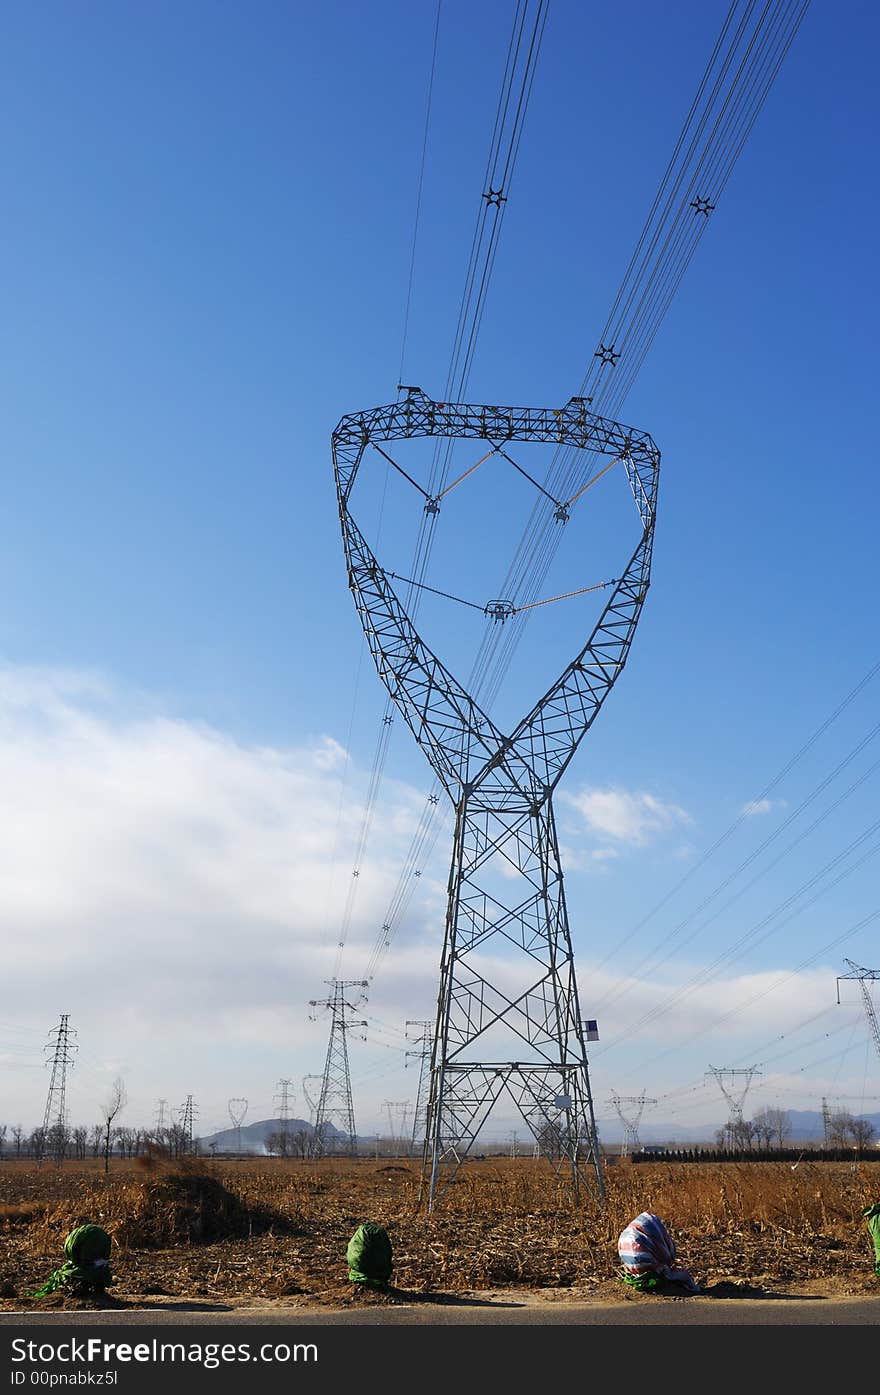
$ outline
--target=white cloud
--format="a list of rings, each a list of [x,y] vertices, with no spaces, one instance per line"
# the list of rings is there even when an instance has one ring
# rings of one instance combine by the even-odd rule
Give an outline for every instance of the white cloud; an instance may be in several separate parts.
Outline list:
[[[203,724],[175,720],[90,675],[0,669],[0,935],[4,948],[4,1018],[15,1042],[30,1042],[35,1022],[47,1032],[62,1010],[70,1012],[95,1090],[105,1082],[109,1050],[122,1052],[136,1076],[149,1061],[156,1071],[196,1059],[208,1041],[238,1041],[269,1052],[309,1049],[312,1070],[326,1040],[326,1024],[308,1024],[306,1004],[332,975],[363,809],[364,776],[332,737],[289,749],[243,744]],[[342,972],[355,978],[363,973],[424,803],[424,794],[386,776],[359,879]],[[15,1112],[33,1116],[23,1097],[33,1088],[32,1069],[5,1078],[0,1118],[8,1118],[10,1092],[22,1101]],[[416,949],[424,911],[418,897],[409,914]],[[433,997],[437,947],[432,944],[426,982],[428,1002]],[[88,1071],[74,1073],[82,1087]]]
[[[781,800],[772,800],[767,798],[763,798],[758,800],[749,801],[741,807],[740,814],[749,817],[759,816],[771,812],[774,808],[785,807],[785,801]]]
[[[641,846],[669,830],[692,821],[689,814],[679,806],[664,802],[648,792],[640,791],[632,792],[616,787],[601,788],[586,787],[574,793],[563,792],[560,797],[570,806],[578,810],[590,832],[619,843]]]
[[[0,913],[4,996],[0,1008],[0,1122],[34,1124],[42,1116],[47,1080],[41,1045],[61,1012],[70,1012],[80,1051],[69,1085],[73,1121],[92,1122],[114,1076],[123,1074],[131,1101],[125,1122],[146,1123],[161,1095],[174,1107],[193,1092],[204,1132],[227,1123],[227,1097],[248,1096],[251,1120],[269,1117],[277,1079],[320,1072],[327,1044],[327,1014],[309,1020],[308,999],[323,997],[336,967],[337,943],[361,821],[368,776],[331,736],[288,748],[243,743],[205,724],[176,719],[148,697],[124,692],[102,676],[0,668]],[[764,982],[757,976],[729,979],[687,998],[629,1044],[630,1027],[701,966],[668,964],[664,981],[637,981],[600,1016],[603,1046],[622,1031],[626,1044],[597,1059],[615,1087],[625,1078],[626,1054],[653,1062],[644,1084],[657,1095],[676,1071],[702,1071],[707,1049],[726,1062],[788,1026],[788,1012],[802,1015],[827,998],[827,972],[791,977],[784,997],[748,1002]],[[444,831],[394,940],[384,956],[362,1015],[400,1030],[406,1018],[433,1019],[445,907],[449,836]],[[340,970],[347,978],[363,976],[424,804],[424,794],[385,775]],[[646,792],[585,788],[567,799],[579,864],[614,876],[615,859],[627,849],[667,835],[673,848],[690,819],[685,811]],[[381,1122],[381,1101],[413,1094],[414,1070],[404,1071],[405,1043],[381,1037],[363,1042],[350,1041],[359,1123]],[[682,1045],[730,1008],[739,1008],[720,1044],[714,1036],[653,1068],[669,1043]],[[583,1011],[588,1014],[614,981],[580,963]],[[498,941],[484,964],[490,982],[515,985]]]

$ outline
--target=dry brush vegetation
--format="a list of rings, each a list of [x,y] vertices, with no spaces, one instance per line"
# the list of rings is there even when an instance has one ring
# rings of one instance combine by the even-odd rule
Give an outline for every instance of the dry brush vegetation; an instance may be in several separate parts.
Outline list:
[[[183,1298],[208,1304],[266,1302],[341,1304],[366,1298],[348,1283],[344,1249],[353,1230],[365,1218],[386,1226],[394,1245],[394,1287],[389,1295],[369,1295],[369,1302],[505,1288],[540,1290],[547,1296],[632,1297],[618,1281],[617,1235],[639,1211],[660,1214],[673,1233],[681,1261],[714,1296],[818,1286],[829,1294],[880,1292],[862,1209],[880,1198],[880,1168],[826,1163],[662,1164],[609,1168],[605,1209],[589,1193],[573,1206],[568,1186],[543,1161],[494,1159],[466,1164],[433,1216],[419,1208],[419,1171],[414,1163],[324,1161],[301,1163],[268,1159],[242,1163],[118,1165],[107,1175],[81,1164],[37,1167],[9,1162],[0,1172],[0,1307],[19,1308],[72,1302],[58,1295],[34,1301],[24,1295],[60,1263],[64,1235],[86,1218],[104,1226],[115,1239],[113,1301],[141,1305]]]

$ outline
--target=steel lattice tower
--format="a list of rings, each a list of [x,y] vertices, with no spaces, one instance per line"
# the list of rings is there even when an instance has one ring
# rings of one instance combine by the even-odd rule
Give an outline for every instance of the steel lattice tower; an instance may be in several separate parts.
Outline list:
[[[843,980],[853,980],[858,981],[862,996],[870,1033],[877,1052],[880,1057],[880,1028],[870,991],[867,986],[867,982],[880,980],[880,970],[863,968],[846,957],[844,961],[849,967],[851,972],[837,978],[837,989],[838,1005],[840,1001],[839,983]]]
[[[454,804],[455,829],[431,1068],[424,1162],[429,1210],[505,1091],[556,1167],[569,1166],[575,1191],[590,1164],[601,1194],[603,1183],[552,798],[553,792],[626,662],[649,584],[660,457],[650,436],[588,412],[585,399],[572,399],[560,410],[436,403],[413,387],[403,401],[343,417],[332,436],[333,458],[349,585],[380,677]],[[640,538],[586,644],[510,735],[501,731],[422,640],[351,514],[351,493],[365,450],[372,443],[418,437],[471,438],[488,442],[494,452],[515,442],[543,442],[623,463],[641,522]],[[500,981],[492,963],[503,948],[511,972]],[[502,621],[514,607],[495,601],[486,611]],[[426,496],[425,512],[437,513],[440,499]],[[565,523],[569,506],[560,504],[554,517]]]
[[[280,1126],[280,1131],[286,1138],[289,1134],[292,1078],[281,1078],[278,1082],[279,1094],[275,1095],[273,1102],[278,1105],[278,1119]]]
[[[365,1020],[354,1021],[350,1015],[358,1009],[345,998],[345,989],[352,988],[366,989],[367,981],[346,981],[334,979],[327,981],[333,994],[325,1000],[310,1000],[310,1007],[325,1007],[330,1010],[331,1022],[328,1047],[314,1127],[314,1145],[316,1156],[326,1154],[326,1126],[335,1117],[341,1122],[346,1138],[345,1151],[352,1157],[357,1156],[357,1142],[351,1086],[347,1042],[347,1034],[354,1027],[366,1029],[367,1024]]]
[[[70,1039],[77,1034],[69,1026],[69,1014],[61,1014],[59,1025],[53,1035],[54,1039],[46,1044],[47,1065],[51,1059],[51,1072],[41,1134],[41,1156],[50,1149],[56,1161],[62,1162],[66,1152],[67,1136],[66,1086],[67,1069],[74,1065],[72,1053],[79,1049]]]
[[[184,1103],[180,1108],[180,1125],[184,1143],[188,1153],[192,1154],[194,1150],[194,1122],[198,1111],[193,1099],[192,1094],[188,1094]]]
[[[404,1137],[407,1132],[407,1119],[410,1106],[410,1101],[395,1101],[385,1100],[384,1104],[389,1124],[389,1133],[392,1150],[395,1156],[404,1145]],[[396,1133],[392,1110],[396,1111],[399,1123],[400,1133]]]
[[[716,1068],[711,1066],[706,1073],[713,1076],[731,1110],[731,1123],[741,1124],[743,1120],[743,1106],[753,1078],[757,1074],[761,1074],[755,1065],[749,1068]],[[735,1085],[739,1081],[739,1088]],[[729,1082],[726,1086],[725,1079]]]
[[[241,1155],[241,1134],[242,1126],[248,1110],[248,1100],[244,1098],[234,1098],[227,1101],[230,1119],[237,1136],[237,1155]]]
[[[616,1111],[624,1128],[623,1152],[632,1154],[640,1150],[641,1146],[638,1131],[645,1106],[654,1106],[659,1102],[655,1099],[646,1097],[644,1091],[637,1097],[620,1097],[616,1091],[612,1091],[609,1102]],[[634,1113],[624,1114],[622,1106],[630,1106]]]
[[[309,1124],[314,1128],[318,1108],[319,1098],[315,1099],[309,1089],[309,1085],[313,1083],[321,1084],[323,1081],[323,1075],[307,1075],[302,1078],[302,1090],[309,1114]]]
[[[433,1043],[432,1023],[424,1021],[406,1020],[405,1027],[415,1026],[421,1029],[416,1041],[417,1045],[416,1049],[406,1051],[406,1057],[415,1056],[419,1061],[419,1073],[414,1114],[412,1136],[412,1148],[414,1153],[420,1146],[423,1150],[426,1136],[429,1077],[429,1069]]]

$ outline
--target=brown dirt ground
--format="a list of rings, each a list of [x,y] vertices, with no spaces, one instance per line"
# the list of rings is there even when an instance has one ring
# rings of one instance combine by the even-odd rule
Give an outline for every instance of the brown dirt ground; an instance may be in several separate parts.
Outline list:
[[[573,1205],[568,1185],[543,1162],[490,1158],[465,1164],[441,1205],[428,1217],[418,1203],[419,1173],[415,1163],[378,1160],[301,1162],[269,1160],[189,1165],[114,1163],[108,1176],[92,1163],[66,1163],[63,1168],[6,1161],[0,1169],[0,1311],[79,1309],[93,1306],[146,1308],[185,1304],[193,1309],[382,1306],[407,1302],[449,1303],[471,1298],[524,1302],[651,1302],[683,1296],[674,1285],[659,1295],[640,1295],[619,1281],[616,1239],[621,1229],[642,1209],[661,1214],[676,1240],[679,1262],[691,1270],[705,1299],[799,1296],[835,1298],[880,1295],[871,1242],[860,1211],[880,1197],[880,1166],[839,1164],[651,1164],[608,1168],[604,1209],[591,1191]],[[26,1294],[61,1263],[64,1235],[85,1218],[105,1226],[114,1238],[114,1286],[103,1300],[77,1300],[58,1292],[38,1300]],[[387,1226],[394,1250],[393,1284],[386,1293],[365,1291],[348,1281],[345,1248],[353,1229],[366,1218]]]

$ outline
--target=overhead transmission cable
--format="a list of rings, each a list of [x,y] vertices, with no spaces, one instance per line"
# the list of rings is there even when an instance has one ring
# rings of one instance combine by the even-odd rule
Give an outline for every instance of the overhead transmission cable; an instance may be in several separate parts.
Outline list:
[[[751,1048],[741,1059],[746,1059],[757,1066],[766,1065],[766,1061],[759,1059],[760,1053],[776,1045],[780,1041],[789,1039],[822,1017],[827,1016],[833,1009],[835,1005],[827,1005],[815,1013],[811,1013],[784,1033],[778,1034],[756,1047]],[[692,1081],[658,1094],[658,1103],[663,1104],[667,1101],[692,1094],[709,1086],[704,1073]]]
[[[880,819],[877,819],[799,887],[739,937],[732,947],[720,954],[684,984],[679,986],[661,1002],[604,1044],[603,1050],[625,1039],[630,1039],[645,1027],[665,1015],[687,997],[705,986],[720,967],[740,960],[746,948],[753,949],[777,932],[880,852],[880,841],[876,842],[855,861],[824,885],[825,879],[848,857],[873,835],[880,831]],[[795,905],[807,892],[814,892],[801,906]],[[773,927],[772,922],[781,916],[785,917]]]
[[[637,246],[646,248],[641,256],[633,255],[615,304],[623,308],[611,315],[578,394],[596,411],[616,418],[717,202],[809,3],[769,2],[749,34],[754,3],[747,4],[725,47],[717,43],[684,128]],[[518,600],[524,587],[540,588],[561,540],[561,531],[549,511],[538,503],[520,543],[516,559],[505,580],[502,593]],[[582,453],[559,449],[545,482],[548,492],[566,498],[587,480],[596,462]],[[490,635],[484,642],[484,664],[489,667],[493,646],[498,655],[490,693],[493,698],[523,633],[527,617],[501,634]],[[742,7],[734,0],[721,34],[728,37],[735,12]],[[717,114],[702,147],[699,142],[714,110]],[[710,191],[691,200],[697,187]],[[745,49],[730,78],[740,46]],[[713,83],[707,81],[717,66]]]
[[[747,803],[732,822],[630,931],[617,941],[613,951],[596,966],[598,971],[653,918],[730,839],[750,817],[751,810],[760,805],[775,791],[785,778],[812,748],[869,683],[880,673],[880,659],[871,667],[776,773],[757,795]]]
[[[520,142],[548,10],[548,0],[517,0],[486,169],[486,179],[472,242],[447,383],[461,393],[465,390],[478,338]],[[334,975],[338,976],[357,895],[357,886],[366,850],[389,746],[393,703],[386,697],[356,849],[356,856],[341,922]],[[418,609],[418,590],[424,582],[431,551],[436,515],[423,511],[416,542],[406,603],[414,620]],[[438,5],[434,36],[416,214],[418,221],[436,60],[440,13]],[[442,489],[448,462],[435,459],[432,469],[433,494]],[[404,324],[408,327],[417,228],[414,238]]]
[[[421,154],[420,158],[415,211],[401,346],[399,381],[403,379],[414,276],[424,180],[437,56],[442,0],[437,0],[432,49]]]
[[[607,319],[599,345],[584,376],[580,394],[595,411],[616,417],[663,319],[808,7],[809,0],[768,0],[755,19],[755,0],[733,0]],[[535,505],[500,592],[524,613],[536,601],[562,536],[562,529],[543,500]],[[468,682],[483,705],[492,705],[530,616],[525,614],[483,636]],[[595,457],[559,449],[544,482],[545,493],[558,499],[576,498],[595,470]],[[465,371],[456,377],[457,354],[467,339],[459,332],[446,388],[447,398],[463,392],[471,359],[465,358]],[[432,849],[438,832],[420,827],[410,853],[422,856]],[[413,861],[408,854],[392,901],[405,906],[408,895],[399,886],[412,883]],[[437,440],[434,466],[443,454],[442,484],[452,442]],[[387,926],[395,922],[387,915],[376,947],[391,943]],[[475,279],[469,275],[462,307]],[[432,476],[431,493],[438,494],[436,475]],[[413,575],[423,582],[424,571]]]
[[[643,1072],[655,1063],[709,1032],[738,1015],[746,1009],[784,986],[805,969],[810,967],[822,957],[880,919],[880,909],[875,909],[808,956],[791,970],[782,975],[765,988],[754,994],[723,1014],[714,1016],[709,1025],[694,1032],[682,1042],[660,1052],[654,1051],[649,1059],[627,1073]],[[870,855],[880,850],[875,847]]]
[[[681,939],[682,932],[734,882],[825,790],[837,777],[880,733],[879,721],[856,744],[847,754],[740,864],[716,885],[639,963],[611,989],[599,998],[595,1005],[596,1011],[615,1002],[625,992],[627,983],[642,974],[651,974],[705,929],[793,851],[873,775],[880,769],[880,759],[876,760],[854,781],[783,850],[710,916],[700,922],[689,935]],[[658,958],[660,952],[674,941],[679,942],[663,956]]]

